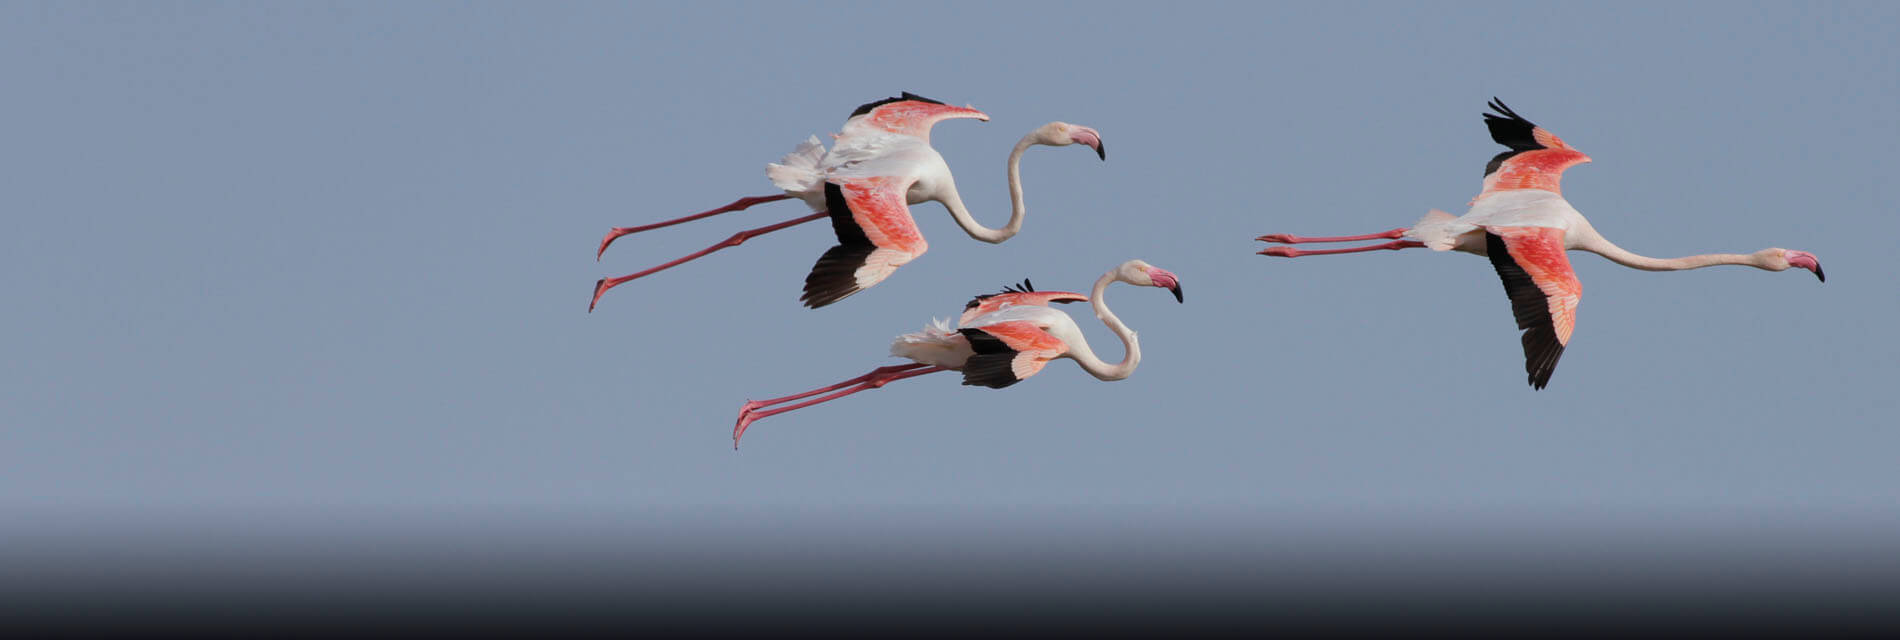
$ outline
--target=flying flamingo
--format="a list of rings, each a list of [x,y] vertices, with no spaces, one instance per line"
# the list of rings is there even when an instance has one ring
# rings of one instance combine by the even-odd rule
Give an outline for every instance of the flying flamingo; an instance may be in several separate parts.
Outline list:
[[[1573,331],[1581,288],[1564,251],[1585,250],[1626,266],[1647,271],[1676,271],[1720,265],[1741,265],[1779,272],[1793,267],[1810,270],[1824,282],[1824,272],[1814,254],[1772,247],[1749,254],[1708,254],[1666,259],[1650,258],[1627,251],[1606,240],[1562,197],[1559,183],[1565,168],[1592,161],[1552,133],[1528,121],[1494,98],[1489,106],[1499,114],[1483,114],[1493,140],[1511,149],[1496,156],[1486,166],[1482,190],[1466,214],[1458,217],[1434,209],[1413,226],[1373,234],[1333,237],[1304,237],[1288,234],[1262,235],[1256,240],[1287,244],[1387,239],[1391,242],[1343,249],[1305,250],[1279,245],[1258,252],[1267,256],[1292,257],[1425,247],[1438,251],[1455,250],[1488,257],[1503,282],[1520,330],[1529,383],[1538,390],[1545,387]]]
[[[597,258],[619,237],[790,198],[800,198],[816,212],[810,215],[740,232],[711,247],[640,272],[597,281],[589,312],[606,291],[623,283],[687,262],[767,233],[829,217],[840,243],[821,255],[807,279],[801,301],[809,308],[823,307],[880,282],[898,268],[926,252],[927,245],[907,206],[933,200],[941,203],[969,236],[987,243],[1001,243],[1019,232],[1026,212],[1019,172],[1020,157],[1030,146],[1085,144],[1106,160],[1100,133],[1088,127],[1053,121],[1030,132],[1017,143],[1008,159],[1008,182],[1013,208],[1009,222],[999,230],[977,224],[959,197],[950,170],[940,154],[929,146],[929,134],[935,122],[956,118],[990,119],[985,113],[968,107],[955,107],[905,92],[900,96],[862,105],[849,116],[829,153],[814,135],[777,163],[767,164],[767,176],[786,193],[742,198],[723,207],[685,217],[642,226],[611,229],[600,243]]]
[[[1028,281],[1003,293],[978,296],[967,304],[956,330],[944,320],[935,320],[922,331],[898,336],[890,347],[891,355],[910,359],[913,363],[876,368],[862,376],[802,393],[760,401],[747,401],[740,412],[733,433],[735,449],[748,426],[756,420],[884,386],[895,381],[946,370],[962,371],[964,384],[1002,389],[1034,375],[1053,359],[1067,357],[1099,380],[1114,381],[1129,377],[1139,364],[1141,353],[1136,333],[1120,321],[1104,302],[1104,292],[1112,281],[1168,289],[1182,302],[1181,283],[1173,273],[1132,259],[1101,275],[1089,296],[1067,292],[1036,292]],[[1047,305],[1090,300],[1095,314],[1124,343],[1125,357],[1117,364],[1108,364],[1095,355],[1071,317]],[[783,407],[765,408],[829,392],[818,398]]]

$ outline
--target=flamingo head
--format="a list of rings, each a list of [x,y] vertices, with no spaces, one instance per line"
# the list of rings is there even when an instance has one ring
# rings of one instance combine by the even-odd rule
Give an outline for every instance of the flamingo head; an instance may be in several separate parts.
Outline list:
[[[1794,268],[1806,269],[1814,273],[1821,282],[1825,282],[1824,272],[1815,254],[1803,251],[1774,248],[1764,251],[1768,254],[1768,263],[1774,271],[1779,271]]]
[[[1032,134],[1032,143],[1050,146],[1067,146],[1073,144],[1081,144],[1093,149],[1097,152],[1099,158],[1105,161],[1105,149],[1099,132],[1092,128],[1058,121],[1044,125]]]
[[[1117,270],[1117,278],[1124,282],[1139,286],[1151,286],[1171,291],[1179,303],[1184,301],[1180,281],[1176,275],[1164,269],[1155,267],[1137,259],[1123,263]]]

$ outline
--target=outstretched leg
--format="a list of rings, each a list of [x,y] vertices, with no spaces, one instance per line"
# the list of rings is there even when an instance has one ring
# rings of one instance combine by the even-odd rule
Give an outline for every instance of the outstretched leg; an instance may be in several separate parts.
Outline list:
[[[589,310],[591,312],[601,296],[608,290],[625,282],[649,275],[704,256],[722,249],[739,245],[749,238],[805,223],[827,218],[829,214],[825,212],[817,212],[810,215],[763,227],[741,231],[719,243],[676,260],[636,273],[616,278],[603,278],[597,282]]]
[[[1379,233],[1348,236],[1326,237],[1306,237],[1289,234],[1270,234],[1257,237],[1256,240],[1261,241],[1287,244],[1340,242],[1383,239],[1401,239],[1408,228],[1398,228]]]
[[[879,388],[891,382],[921,375],[948,370],[943,367],[914,363],[879,368],[856,378],[803,393],[761,401],[748,401],[740,411],[733,433],[734,446],[736,450],[740,439],[751,423],[759,419],[833,400],[862,391]],[[788,406],[762,410],[762,407],[812,396],[828,391],[834,392],[818,398]]]
[[[828,386],[819,388],[801,393],[782,397],[758,401],[748,401],[742,409],[742,412],[801,399],[822,393],[839,389],[865,382],[873,378],[930,366],[922,363],[910,363],[908,364],[887,366],[877,368],[866,374]]]
[[[1301,250],[1290,247],[1282,246],[1272,247],[1258,252],[1258,254],[1281,257],[1298,257],[1310,255],[1324,255],[1363,252],[1379,250],[1395,250],[1425,246],[1421,242],[1405,240],[1353,248],[1325,250]]]
[[[641,226],[612,228],[600,243],[597,255],[597,261],[611,243],[621,236],[692,221],[724,213],[742,210],[754,205],[792,198],[791,194],[777,194],[779,195],[747,197],[741,198],[732,203],[716,209],[684,217]]]

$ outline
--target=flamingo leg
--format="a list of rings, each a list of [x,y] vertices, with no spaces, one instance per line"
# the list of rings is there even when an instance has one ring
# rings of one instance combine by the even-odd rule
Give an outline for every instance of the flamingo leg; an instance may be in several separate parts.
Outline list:
[[[917,376],[948,370],[943,367],[918,364],[877,368],[864,376],[804,393],[763,401],[748,401],[742,408],[733,431],[734,446],[736,450],[740,439],[752,422],[767,417],[826,402],[864,391],[879,388],[891,382]],[[760,410],[763,406],[811,396],[826,391],[833,392],[820,397],[788,406]]]
[[[658,272],[701,257],[722,249],[739,245],[749,238],[805,223],[827,218],[829,214],[825,212],[817,212],[806,216],[763,227],[741,231],[721,242],[676,260],[665,263],[637,273],[615,278],[603,278],[597,282],[589,309],[590,313],[602,295],[610,289],[626,282]]]
[[[1398,228],[1379,233],[1348,236],[1324,237],[1306,237],[1290,234],[1271,234],[1260,236],[1255,240],[1287,244],[1341,242],[1384,239],[1401,239],[1408,228]]]
[[[1322,255],[1352,253],[1382,250],[1397,250],[1401,249],[1423,247],[1423,243],[1415,241],[1401,240],[1381,244],[1342,249],[1320,250],[1302,250],[1284,246],[1272,247],[1258,252],[1258,254],[1281,257],[1298,257],[1310,255]]]
[[[877,376],[891,374],[931,366],[921,363],[910,363],[908,364],[880,367],[858,377],[843,381],[838,383],[797,394],[782,397],[756,401],[748,401],[742,411],[747,411],[812,396],[818,394],[843,388],[865,382]]]
[[[754,205],[792,198],[789,193],[767,196],[757,196],[741,198],[725,206],[704,212],[666,221],[634,227],[619,227],[611,229],[600,243],[597,255],[597,261],[611,243],[621,236],[692,221],[724,213],[743,210]]]

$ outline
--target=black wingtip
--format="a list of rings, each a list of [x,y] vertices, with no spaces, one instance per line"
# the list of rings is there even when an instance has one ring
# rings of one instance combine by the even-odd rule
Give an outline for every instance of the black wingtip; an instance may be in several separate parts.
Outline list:
[[[814,265],[806,280],[804,290],[800,300],[807,308],[817,309],[829,305],[861,291],[855,272],[876,249],[875,245],[850,243],[837,245],[826,251]]]
[[[1021,283],[1006,285],[1003,289],[1001,293],[1005,294],[1010,293],[1031,293],[1036,291],[1029,279],[1025,278]],[[985,296],[980,296],[978,298],[991,297],[987,295]]]
[[[1488,123],[1492,121],[1501,121],[1521,123],[1534,127],[1535,125],[1506,105],[1499,99],[1494,97],[1486,106],[1497,113],[1483,113],[1484,117]]]
[[[1020,381],[1013,373],[1012,362],[1017,353],[999,339],[979,329],[963,328],[958,330],[969,343],[975,354],[966,361],[963,369],[964,385],[1001,389]]]
[[[1516,120],[1523,120],[1523,118],[1516,113],[1498,98],[1494,96],[1486,105],[1499,115],[1485,114],[1487,118],[1494,118]]]
[[[1537,126],[1512,110],[1496,97],[1487,106],[1498,113],[1483,113],[1484,121],[1492,140],[1512,150],[1496,155],[1486,166],[1484,175],[1488,176],[1496,172],[1504,162],[1522,152],[1545,148],[1537,139],[1535,133]]]

